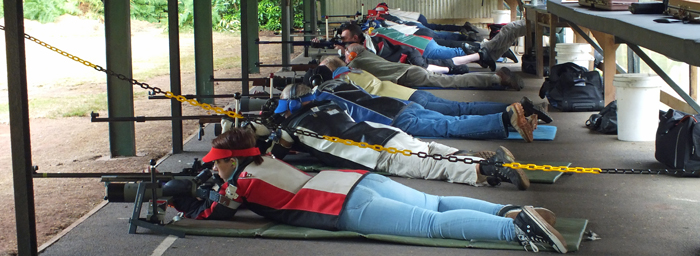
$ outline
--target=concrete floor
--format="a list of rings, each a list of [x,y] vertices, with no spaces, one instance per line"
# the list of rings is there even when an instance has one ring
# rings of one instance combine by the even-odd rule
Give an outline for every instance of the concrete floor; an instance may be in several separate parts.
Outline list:
[[[571,253],[578,255],[700,255],[698,208],[700,204],[700,193],[694,193],[698,180],[691,178],[679,178],[662,175],[609,174],[574,174],[562,176],[555,184],[534,184],[526,191],[519,191],[509,183],[497,187],[474,187],[443,182],[392,178],[402,183],[431,194],[467,196],[500,203],[545,206],[561,217],[584,218],[589,220],[588,229],[599,235],[601,240],[582,242],[579,251]],[[146,229],[138,229],[139,234],[131,235],[127,232],[132,203],[109,203],[43,251],[42,255],[147,255],[164,250],[164,255],[324,255],[523,255],[531,253],[522,251],[441,248],[402,245],[363,240],[290,240],[188,236],[158,248],[167,236],[153,233]],[[654,142],[620,142],[615,135],[604,135],[589,131],[583,124],[593,112],[567,113],[552,111],[553,125],[559,127],[555,141],[536,141],[532,143],[512,140],[439,140],[439,142],[462,149],[485,150],[504,145],[512,151],[517,159],[545,161],[571,162],[573,166],[609,168],[664,168],[654,158]],[[543,80],[524,74],[526,85],[523,91],[433,90],[434,94],[447,99],[466,101],[495,101],[508,103],[517,101],[525,95],[537,102],[543,101],[537,95]],[[191,140],[185,146],[186,153],[168,157],[158,168],[164,171],[177,171],[190,166],[193,158],[203,156],[207,151],[214,134],[209,126],[203,141]],[[519,64],[504,64],[515,70],[520,71]]]

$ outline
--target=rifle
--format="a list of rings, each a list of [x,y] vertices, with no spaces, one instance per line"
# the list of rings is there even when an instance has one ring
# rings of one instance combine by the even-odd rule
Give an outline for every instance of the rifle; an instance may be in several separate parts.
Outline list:
[[[192,167],[185,168],[179,173],[163,172],[158,174],[155,167],[156,160],[150,159],[149,173],[37,173],[38,167],[34,166],[33,178],[101,178],[101,182],[105,182],[106,192],[104,199],[110,202],[134,202],[134,210],[129,222],[129,234],[135,234],[138,226],[150,229],[154,232],[184,237],[185,232],[171,229],[164,226],[165,211],[173,196],[209,197],[211,190],[223,184],[223,180],[214,175],[211,169],[214,165],[210,163],[203,163],[195,157]],[[149,200],[148,212],[146,218],[140,218],[142,205],[145,200]]]

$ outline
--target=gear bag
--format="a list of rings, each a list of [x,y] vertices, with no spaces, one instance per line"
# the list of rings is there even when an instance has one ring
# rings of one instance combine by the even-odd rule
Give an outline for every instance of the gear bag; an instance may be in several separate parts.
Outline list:
[[[667,112],[660,111],[660,120],[656,135],[655,150],[655,159],[671,168],[680,169],[685,169],[686,173],[678,176],[695,177],[700,177],[700,151],[700,124],[697,123],[700,119],[700,114],[696,115],[692,115],[676,110],[671,109]],[[695,170],[694,174],[688,173]]]
[[[604,98],[603,94],[604,90],[602,79],[599,73],[595,71],[589,71],[585,68],[571,62],[554,65],[550,71],[550,76],[544,82],[540,90],[539,95],[542,99],[547,98],[551,106],[562,111],[598,111],[604,109]]]
[[[617,108],[616,101],[613,101],[610,103],[597,114],[592,114],[585,124],[589,129],[597,131],[606,134],[617,134]]]

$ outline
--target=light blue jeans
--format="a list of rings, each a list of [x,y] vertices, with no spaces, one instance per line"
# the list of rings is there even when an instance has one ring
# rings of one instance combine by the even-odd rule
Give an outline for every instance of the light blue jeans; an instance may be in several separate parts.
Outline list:
[[[439,45],[435,41],[431,39],[426,46],[422,56],[429,59],[450,59],[455,57],[467,55],[462,48],[452,48]]]
[[[482,115],[489,114],[504,113],[506,108],[509,104],[494,102],[461,102],[449,100],[438,97],[427,91],[417,90],[410,96],[409,100],[422,106],[426,109],[432,110],[449,116],[472,115]]]
[[[422,106],[414,103],[409,105],[398,115],[394,119],[391,125],[400,129],[413,136],[476,139],[502,139],[508,137],[508,130],[503,118],[503,112],[494,114],[450,116],[431,110],[426,109]]]
[[[451,196],[447,197],[430,195],[403,185],[388,178],[377,174],[368,174],[353,190],[349,195],[344,209],[341,213],[338,225],[338,229],[368,234],[381,234],[414,237],[443,238],[468,240],[472,239],[516,241],[515,227],[512,219],[494,215],[504,206],[466,197]]]

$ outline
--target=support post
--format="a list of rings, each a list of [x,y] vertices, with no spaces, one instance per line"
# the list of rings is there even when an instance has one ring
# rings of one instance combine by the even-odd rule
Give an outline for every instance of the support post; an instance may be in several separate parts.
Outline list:
[[[213,95],[214,91],[213,84],[210,79],[213,75],[213,56],[212,17],[212,6],[211,1],[193,1],[194,37],[195,59],[195,68],[196,90],[196,95]],[[204,103],[213,104],[215,99],[209,98],[198,98],[199,102]]]
[[[292,28],[291,25],[291,0],[280,0],[281,14],[281,24],[282,30],[281,37],[282,35],[281,41],[291,41],[290,32]],[[289,65],[290,61],[291,47],[293,47],[289,44],[281,44],[281,52],[282,56],[281,57],[282,65]],[[288,67],[283,67],[282,70],[288,70]]]
[[[181,95],[181,82],[179,32],[178,0],[168,0],[168,23],[169,45],[170,77],[170,91],[176,95]],[[182,117],[182,103],[175,99],[171,99],[171,115],[175,117],[172,121],[172,148],[173,154],[183,153],[183,127],[182,120],[176,118],[178,117]]]
[[[627,47],[627,67],[628,65],[627,72],[630,73],[639,73],[640,71],[640,60],[639,56],[637,56],[631,48]]]
[[[259,25],[257,20],[258,14],[258,4],[257,0],[241,0],[241,49],[242,91],[243,95],[249,95],[249,73],[259,73],[259,68],[254,64],[259,61],[259,46],[255,42],[258,37],[258,29]]]
[[[315,34],[318,28],[318,22],[316,6],[316,0],[302,0],[304,9],[304,30],[306,35],[311,34]],[[304,41],[309,41],[312,39],[309,37],[304,37]]]
[[[616,51],[619,45],[620,44],[615,43],[615,37],[612,35],[596,31],[591,31],[599,43],[602,48],[604,58],[603,67],[603,77],[605,90],[604,94],[605,96],[605,105],[615,100],[615,89],[613,85],[613,80],[616,73],[617,66],[616,61]]]
[[[16,231],[18,255],[38,255],[37,248],[36,226],[32,172],[30,133],[28,107],[28,102],[23,14],[23,6],[22,1],[12,0],[3,0],[4,13],[7,71],[10,129],[15,211]]]
[[[695,66],[689,65],[689,96],[696,101],[698,101],[698,85],[700,84],[699,77],[699,68]]]
[[[104,0],[105,26],[106,50],[106,68],[124,76],[133,77],[132,72],[131,32],[130,27],[130,3],[127,1],[113,0]],[[133,91],[133,85],[114,76],[107,76],[108,113],[110,117],[134,117]],[[133,123],[109,123],[109,129],[110,151],[112,157],[119,156],[136,156],[135,139],[135,129]]]

